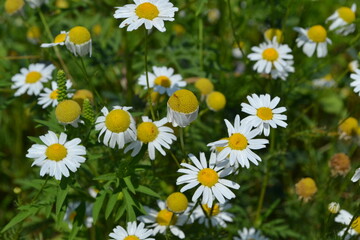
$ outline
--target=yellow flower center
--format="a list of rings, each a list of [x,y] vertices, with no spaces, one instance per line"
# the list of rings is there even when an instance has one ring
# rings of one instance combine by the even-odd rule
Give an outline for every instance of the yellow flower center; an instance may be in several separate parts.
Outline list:
[[[217,146],[219,147],[216,147],[216,151],[219,153],[220,152],[224,149],[225,149],[226,146],[221,147]],[[219,140],[229,140],[229,138],[222,138]]]
[[[277,38],[277,42],[279,43],[283,41],[283,35],[281,30],[276,28],[271,28],[267,30],[266,30],[264,34],[266,39],[270,41],[272,41],[275,36]]]
[[[59,34],[55,37],[54,42],[55,43],[60,43],[65,42],[66,37],[66,33],[62,33],[60,34]]]
[[[59,161],[64,159],[67,155],[67,150],[63,145],[56,143],[51,145],[46,149],[46,153],[45,153],[48,159],[54,161]]]
[[[58,98],[58,90],[55,90],[50,93],[50,98],[54,100]]]
[[[69,4],[67,0],[56,0],[55,4],[57,8],[64,9],[68,8],[69,6]]]
[[[22,8],[24,4],[24,1],[22,0],[6,0],[5,5],[5,10],[8,14],[12,14],[16,12]]]
[[[265,120],[271,120],[273,117],[272,109],[271,109],[267,107],[261,107],[257,109],[257,115],[260,119]]]
[[[121,109],[114,109],[106,116],[105,123],[106,126],[111,132],[118,133],[126,131],[129,127],[131,122],[131,120],[128,112]]]
[[[71,212],[71,214],[69,216],[69,220],[72,221],[74,220],[77,214],[76,211],[75,211]]]
[[[248,144],[247,138],[242,134],[240,133],[235,133],[229,137],[229,144],[228,144],[231,149],[236,150],[242,150],[246,149],[246,148]]]
[[[188,205],[188,200],[186,196],[183,193],[179,192],[175,192],[168,196],[166,203],[168,210],[169,210],[175,213],[179,213],[183,212],[187,209]]]
[[[195,95],[190,91],[185,89],[181,89],[183,90],[179,90],[172,94],[168,101],[168,105],[175,111],[183,113],[191,113],[197,110],[199,106],[198,100],[197,99]]]
[[[85,43],[91,40],[91,36],[90,33],[87,28],[80,26],[75,26],[77,27],[73,27],[69,32],[69,39],[72,43],[80,45]]]
[[[173,214],[175,213],[169,211],[165,209],[159,211],[156,218],[156,222],[160,225],[162,226],[166,226],[175,225],[175,224],[177,221],[177,216]]]
[[[351,227],[353,229],[358,233],[360,233],[360,217],[358,217],[352,222]]]
[[[209,79],[205,78],[201,78],[195,82],[195,86],[203,95],[207,95],[213,91],[214,90],[214,86],[212,82]]]
[[[157,137],[159,133],[158,128],[154,123],[150,122],[144,122],[140,124],[139,125],[137,129],[137,136],[140,141],[144,143],[148,143],[154,141]]]
[[[158,17],[159,13],[158,7],[153,4],[148,2],[144,2],[146,3],[143,3],[138,6],[137,7],[135,11],[136,15],[140,18],[144,18],[149,20],[153,20],[154,18]]]
[[[312,27],[308,30],[307,36],[308,34],[309,39],[315,42],[325,42],[327,37],[327,33],[325,29],[325,28],[320,25],[316,25]]]
[[[141,240],[136,236],[134,235],[130,235],[126,237],[125,236],[124,240]]]
[[[30,72],[29,72],[26,77],[25,82],[31,84],[35,83],[40,80],[42,76],[40,72],[34,71]]]
[[[64,100],[57,105],[55,112],[56,117],[59,122],[66,123],[71,123],[78,119],[81,113],[81,109],[78,103],[72,100]]]
[[[95,24],[92,28],[92,32],[97,36],[99,36],[101,34],[102,28],[100,24]]]
[[[279,55],[276,49],[272,48],[268,48],[264,50],[262,54],[263,58],[264,59],[268,61],[271,61],[272,62],[277,60],[279,56]]]
[[[171,82],[169,78],[166,76],[161,76],[157,77],[154,81],[154,82],[157,86],[158,85],[162,86],[166,88],[169,88],[171,86]]]
[[[217,172],[214,170],[209,168],[205,168],[201,170],[200,170],[198,174],[198,180],[201,184],[205,186],[210,187],[214,186],[218,181],[219,177]]]
[[[317,188],[315,183],[313,179],[311,178],[303,178],[295,185],[296,189],[296,193],[301,197],[305,199],[307,199],[314,195],[317,191]]]
[[[206,101],[207,105],[211,110],[216,111],[222,110],[225,106],[226,104],[226,100],[225,96],[221,92],[215,91],[213,91],[207,96]]]
[[[29,28],[27,32],[27,38],[30,39],[36,39],[40,38],[41,33],[40,32],[40,28],[36,26],[33,26]]]
[[[208,217],[209,216],[210,217],[218,215],[220,213],[220,209],[219,204],[215,204],[211,207],[213,208],[209,208],[207,204],[203,204],[202,207],[206,213]]]
[[[352,117],[348,117],[344,122],[340,124],[339,129],[343,132],[344,132],[348,135],[352,135],[357,132],[358,124],[358,120]]]
[[[355,14],[350,8],[346,7],[342,7],[337,10],[339,17],[343,19],[344,21],[348,23],[352,23],[355,19]]]

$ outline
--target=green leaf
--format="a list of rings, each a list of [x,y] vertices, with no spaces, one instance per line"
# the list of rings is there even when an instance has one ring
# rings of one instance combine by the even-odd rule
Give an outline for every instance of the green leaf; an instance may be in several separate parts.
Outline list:
[[[136,194],[135,189],[131,181],[131,177],[129,176],[128,176],[123,179],[126,185],[133,194]]]
[[[146,194],[150,196],[152,196],[156,198],[160,198],[160,195],[151,189],[145,186],[141,185],[140,184],[138,188],[136,188],[137,193],[138,192],[140,192]]]
[[[94,224],[97,220],[102,207],[103,203],[105,199],[106,193],[103,191],[101,191],[97,196],[97,197],[94,204],[92,213]]]
[[[101,181],[111,181],[115,179],[116,179],[116,174],[114,173],[108,173],[110,174],[106,174],[95,177],[94,180]]]
[[[67,186],[63,187],[59,186],[56,199],[56,215],[58,215],[60,211],[66,197],[68,193],[69,188]]]
[[[123,203],[118,209],[115,216],[115,222],[117,222],[121,217],[124,213],[126,208],[126,204],[124,201]]]
[[[43,143],[38,137],[34,137],[28,136],[28,139],[37,144],[43,144]]]
[[[105,219],[109,219],[108,218],[110,215],[115,206],[116,203],[118,199],[118,193],[113,193],[110,197],[108,201],[108,202],[105,212]]]
[[[28,217],[35,214],[38,210],[38,209],[33,207],[29,207],[26,211],[23,211],[19,213],[13,218],[11,220],[1,231],[1,233],[5,232],[6,231],[17,224],[21,222]]]

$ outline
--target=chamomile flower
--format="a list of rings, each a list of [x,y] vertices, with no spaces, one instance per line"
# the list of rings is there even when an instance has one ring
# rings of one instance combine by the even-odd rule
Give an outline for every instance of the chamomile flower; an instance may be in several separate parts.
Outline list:
[[[43,87],[43,83],[48,82],[52,77],[52,73],[55,68],[55,66],[51,64],[47,66],[44,64],[38,63],[36,64],[30,64],[28,68],[21,68],[19,73],[13,76],[11,80],[13,81],[12,89],[18,89],[13,96],[19,96],[25,93],[29,95],[39,95]]]
[[[353,81],[350,84],[350,86],[354,87],[354,92],[359,94],[360,97],[360,69],[355,69],[355,73],[352,73],[350,76],[350,77]]]
[[[54,176],[56,180],[61,180],[62,176],[67,177],[71,176],[69,170],[75,173],[80,166],[80,164],[85,162],[85,157],[86,151],[85,147],[80,145],[81,139],[77,138],[67,141],[67,134],[61,133],[59,137],[53,132],[49,131],[48,133],[40,137],[41,141],[45,144],[33,144],[29,150],[28,148],[27,158],[31,158],[36,160],[32,164],[33,167],[35,165],[41,167],[40,176],[44,176],[46,173],[50,176]]]
[[[212,82],[207,78],[200,78],[198,79],[197,79],[194,85],[198,89],[202,96],[202,97],[207,95],[214,91],[214,86]]]
[[[78,26],[74,27],[68,32],[65,40],[65,44],[68,50],[72,52],[75,56],[84,56],[88,54],[89,54],[90,58],[92,54],[92,42],[91,35],[88,29],[82,26]]]
[[[285,81],[289,75],[289,73],[291,73],[295,72],[295,70],[294,65],[293,67],[294,61],[292,60],[287,60],[285,65],[283,71],[279,71],[278,69],[274,68],[272,69],[270,74],[273,79],[277,79],[280,78],[280,79]]]
[[[345,225],[345,226],[338,234],[338,236],[343,237],[347,229],[347,227],[350,223],[353,217],[354,216],[347,211],[342,209],[339,213],[335,218],[335,222],[340,223]],[[351,224],[350,228],[348,230],[347,234],[348,234],[345,239],[349,239],[350,237],[355,235],[359,235],[360,231],[360,217],[357,217]]]
[[[206,227],[219,227],[226,228],[227,226],[227,222],[232,222],[234,217],[234,215],[225,211],[232,207],[230,203],[220,204],[217,203],[210,207],[206,204],[197,207],[194,211],[194,218],[197,219],[200,224],[205,224]]]
[[[145,228],[145,227],[144,223],[137,224],[136,220],[133,222],[129,222],[128,221],[126,231],[123,227],[119,226],[118,226],[114,228],[112,233],[110,233],[111,240],[156,240],[153,238],[149,238],[149,236],[151,236],[153,232],[153,230]]]
[[[24,0],[6,0],[5,3],[5,11],[10,15],[12,15],[19,11],[21,11],[24,5]]]
[[[113,16],[117,19],[126,18],[119,26],[119,28],[127,27],[127,31],[132,31],[137,29],[144,24],[146,29],[150,29],[154,27],[160,31],[165,33],[166,29],[164,25],[164,21],[174,21],[175,12],[179,10],[168,0],[134,0],[134,4],[128,4],[122,7],[118,7]]]
[[[45,88],[43,93],[40,93],[38,100],[38,104],[43,106],[42,107],[42,108],[46,108],[51,105],[53,107],[54,107],[58,105],[58,86],[56,82],[52,80],[51,85],[51,89],[49,88]],[[71,88],[72,84],[70,80],[67,80],[66,85],[67,90],[69,90]],[[69,99],[72,95],[73,94],[68,94]]]
[[[100,143],[100,138],[105,132],[103,143],[113,149],[117,144],[119,149],[122,149],[126,143],[136,140],[136,129],[135,122],[133,118],[128,111],[133,107],[128,107],[114,106],[112,111],[109,112],[105,106],[101,111],[104,116],[97,117],[95,128],[98,132],[100,129],[98,140]]]
[[[308,178],[303,178],[298,182],[295,185],[295,190],[300,200],[304,200],[304,202],[308,202],[313,196],[317,191],[317,187],[315,182],[312,178],[306,177]]]
[[[332,202],[328,204],[328,211],[333,214],[335,214],[339,212],[340,208],[340,204],[336,202]]]
[[[167,93],[169,97],[170,96],[176,91],[180,89],[181,88],[186,86],[186,82],[184,81],[183,80],[181,75],[179,74],[174,74],[174,68],[160,67],[153,66],[153,73],[149,72],[148,73],[149,87],[154,89],[154,91],[159,93],[162,94]],[[143,73],[145,74],[141,75],[138,81],[139,85],[144,86],[147,90],[146,73]]]
[[[167,197],[166,202],[166,206],[169,211],[176,213],[182,213],[188,209],[188,200],[184,193],[178,192],[174,192]]]
[[[26,1],[30,6],[32,8],[38,8],[43,4],[47,4],[48,2],[48,0],[26,0]]]
[[[264,33],[264,38],[268,41],[272,41],[276,36],[276,39],[278,42],[279,43],[283,42],[283,34],[281,30],[277,28],[271,28],[267,29]]]
[[[359,70],[359,64],[358,60],[355,60],[351,61],[348,65],[348,69],[349,67],[350,72],[355,73],[358,68]]]
[[[36,44],[38,43],[41,36],[41,31],[39,27],[37,26],[33,26],[29,28],[26,34],[26,36],[29,42],[34,43],[32,44]]]
[[[254,53],[249,54],[248,57],[251,61],[257,61],[252,68],[259,73],[263,73],[270,74],[272,69],[276,69],[281,72],[285,71],[288,64],[287,61],[293,59],[293,57],[291,54],[291,49],[285,44],[279,44],[275,36],[272,41],[268,41],[257,46],[252,47],[251,49]]]
[[[331,74],[328,74],[320,78],[316,79],[313,80],[313,86],[321,88],[328,88],[333,87],[336,83]]]
[[[233,240],[267,240],[269,239],[263,236],[262,236],[260,231],[255,229],[256,228],[243,228],[242,230],[238,230],[239,237],[234,237]]]
[[[81,203],[82,202],[77,201],[75,202],[70,202],[67,207],[64,217],[64,221],[68,223],[69,230],[70,229],[72,229],[74,220],[77,215],[77,210],[79,207]],[[91,227],[93,223],[92,211],[93,209],[93,203],[90,203],[86,202],[85,205],[85,216],[84,223],[87,228],[91,228]]]
[[[334,12],[331,16],[327,18],[326,22],[331,21],[333,21],[332,22],[329,28],[330,31],[335,30],[336,33],[345,36],[355,31],[356,26],[354,22],[355,21],[356,7],[356,3],[352,4],[351,8],[347,7],[341,7]]]
[[[162,120],[152,122],[148,117],[145,116],[141,118],[143,122],[138,125],[137,130],[137,140],[133,141],[126,147],[124,151],[125,153],[132,149],[131,157],[135,157],[140,151],[143,145],[144,144],[148,144],[148,148],[149,156],[151,160],[155,160],[155,149],[159,151],[163,156],[166,156],[166,153],[163,148],[170,149],[170,146],[176,139],[174,132],[171,128],[164,126],[167,122],[166,118],[160,119]]]
[[[206,98],[206,103],[209,109],[216,112],[221,110],[224,109],[224,108],[226,104],[226,98],[224,94],[218,91],[214,91],[210,93],[209,93]]]
[[[303,52],[309,57],[310,57],[314,54],[316,49],[318,59],[326,56],[328,51],[327,48],[327,44],[332,44],[331,40],[327,37],[327,32],[325,28],[323,26],[319,25],[315,25],[311,27],[306,29],[304,29],[299,27],[295,27],[294,30],[300,33],[296,41],[297,43],[297,47],[302,47],[303,48]]]
[[[358,168],[355,172],[352,178],[351,179],[352,182],[356,182],[359,181],[360,177],[360,168]]]
[[[347,174],[351,169],[351,163],[350,159],[346,154],[342,153],[338,153],[334,155],[333,155],[329,162],[329,166],[331,171],[331,175],[334,176],[346,176]]]
[[[251,115],[241,120],[244,124],[248,125],[248,124],[258,129],[261,133],[263,132],[265,136],[269,136],[270,132],[270,128],[276,128],[279,126],[286,128],[287,124],[284,120],[287,120],[287,116],[279,113],[282,113],[286,111],[286,107],[280,107],[276,108],[276,107],[280,100],[280,98],[276,97],[271,100],[271,96],[269,94],[261,95],[252,94],[251,96],[247,96],[248,102],[249,100],[250,105],[246,103],[241,103],[243,113],[244,112]]]
[[[228,129],[228,139],[224,139],[213,142],[208,144],[208,146],[223,147],[225,148],[217,155],[217,161],[221,161],[228,157],[230,165],[234,166],[236,161],[243,167],[250,168],[250,162],[256,165],[261,161],[260,157],[251,150],[261,149],[267,147],[264,145],[269,143],[267,139],[252,139],[260,133],[258,129],[251,130],[253,125],[240,122],[240,116],[236,115],[235,119],[234,126],[227,120],[224,120]]]
[[[239,59],[243,57],[244,49],[245,45],[244,42],[238,42],[240,43],[235,42],[233,45],[232,50],[232,56],[235,58]],[[239,49],[241,48],[241,50]],[[240,48],[239,47],[240,45]]]
[[[177,226],[181,226],[186,221],[187,217],[186,215],[177,215],[171,211],[167,210],[165,202],[157,199],[157,204],[160,210],[160,212],[146,206],[144,208],[147,214],[142,216],[138,217],[138,220],[146,224],[150,224],[148,226],[153,229],[152,235],[155,236],[159,233],[161,234],[165,234],[168,227],[170,232],[181,239],[185,239],[185,233]]]
[[[185,174],[177,178],[176,185],[187,184],[181,188],[180,191],[183,192],[195,187],[198,186],[192,198],[192,202],[196,202],[198,198],[202,195],[202,204],[207,204],[208,207],[212,207],[214,199],[215,199],[221,203],[225,203],[226,199],[230,199],[235,198],[235,194],[228,189],[230,188],[237,189],[241,188],[239,184],[223,178],[227,176],[231,173],[231,168],[226,169],[222,166],[217,165],[216,160],[216,153],[212,152],[210,156],[209,165],[207,161],[204,153],[200,153],[200,161],[193,155],[189,153],[189,157],[195,166],[185,163],[180,163],[184,168],[179,169],[178,172]]]
[[[60,34],[58,34],[55,38],[53,43],[45,43],[41,44],[42,49],[43,48],[46,48],[55,46],[60,45],[62,46],[65,45],[65,41],[67,37],[67,34],[69,34],[65,31],[61,31]]]
[[[81,121],[80,118],[81,112],[81,108],[79,104],[76,101],[72,100],[64,100],[57,104],[57,105],[55,109],[55,114],[56,118],[61,124],[66,125],[70,124],[74,127],[78,127],[78,123],[82,122]]]

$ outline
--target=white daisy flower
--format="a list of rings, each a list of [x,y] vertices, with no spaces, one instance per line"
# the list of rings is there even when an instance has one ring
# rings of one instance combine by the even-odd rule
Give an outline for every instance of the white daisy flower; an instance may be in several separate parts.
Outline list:
[[[243,228],[242,230],[238,230],[239,237],[234,237],[233,240],[267,240],[269,239],[265,237],[260,234],[262,233],[254,228]]]
[[[356,60],[352,60],[354,61],[351,61],[348,65],[349,70],[353,73],[358,69],[359,69],[359,62]]]
[[[341,7],[334,12],[331,16],[327,18],[326,22],[331,21],[333,21],[332,22],[329,28],[330,31],[335,30],[336,33],[345,36],[355,31],[356,26],[354,22],[355,21],[356,7],[356,3],[352,4],[351,8],[345,7]]]
[[[47,4],[48,2],[48,0],[26,0],[26,1],[30,6],[32,8],[38,8],[43,4]]]
[[[205,224],[206,227],[219,227],[226,228],[227,226],[227,222],[233,222],[234,215],[225,211],[230,208],[231,208],[231,204],[227,203],[223,204],[219,204],[217,203],[210,207],[206,204],[197,207],[194,211],[194,218],[197,219],[200,224]]]
[[[53,132],[49,131],[48,133],[40,137],[41,141],[45,144],[33,144],[27,153],[26,157],[36,159],[32,164],[32,166],[36,165],[41,167],[40,176],[44,176],[45,174],[49,174],[50,176],[54,176],[56,180],[61,180],[62,176],[67,177],[70,175],[69,170],[72,172],[76,172],[79,167],[81,163],[84,163],[86,159],[82,155],[86,155],[86,150],[84,146],[79,145],[82,139],[77,138],[67,141],[67,134],[61,133],[59,137]]]
[[[92,54],[92,42],[91,35],[88,29],[82,26],[77,26],[70,29],[70,30],[67,34],[65,41],[65,45],[69,51],[70,51],[76,56],[84,56],[88,54],[89,54],[90,58]]]
[[[316,49],[317,53],[317,58],[321,58],[326,56],[328,51],[327,48],[327,44],[332,44],[331,40],[327,37],[327,32],[325,28],[320,25],[316,25],[309,28],[305,29],[299,27],[295,27],[294,30],[300,33],[296,40],[297,44],[297,47],[303,47],[303,52],[309,57],[311,57],[315,52]]]
[[[231,166],[234,166],[236,161],[243,167],[250,168],[250,161],[256,165],[258,165],[258,161],[262,161],[260,157],[251,150],[255,150],[260,149],[267,147],[264,145],[269,143],[267,139],[252,139],[259,134],[259,129],[252,130],[252,125],[248,124],[244,124],[240,122],[240,116],[236,115],[234,123],[234,127],[228,120],[224,120],[227,126],[229,138],[227,139],[219,140],[208,144],[208,146],[223,147],[225,148],[217,155],[217,161],[221,161],[228,157]]]
[[[359,181],[360,177],[360,168],[358,168],[355,172],[355,173],[351,179],[352,182],[356,182]]]
[[[185,221],[186,223],[187,215],[177,215],[172,212],[167,210],[165,202],[157,199],[157,204],[160,210],[160,212],[146,206],[144,208],[147,214],[142,216],[138,217],[138,220],[146,224],[150,224],[149,227],[153,229],[152,235],[155,236],[159,233],[161,234],[165,234],[168,227],[171,233],[181,239],[185,239],[185,233],[177,226],[182,226]]]
[[[224,166],[220,166],[216,164],[216,154],[212,152],[210,156],[209,164],[208,164],[204,153],[200,153],[200,161],[193,155],[189,153],[189,159],[193,162],[195,166],[185,163],[180,163],[184,168],[179,169],[178,172],[185,174],[177,178],[176,185],[187,184],[182,187],[180,191],[183,192],[190,189],[200,185],[196,190],[191,200],[194,202],[202,195],[202,204],[206,204],[211,208],[215,197],[220,203],[225,203],[226,199],[230,199],[235,198],[235,194],[228,188],[239,189],[240,185],[232,181],[223,178],[227,176],[231,173],[232,169],[230,168],[224,170]]]
[[[51,85],[51,89],[49,88],[45,88],[43,93],[40,93],[38,100],[38,104],[41,105],[42,105],[43,110],[44,109],[51,105],[53,107],[57,106],[58,104],[58,86],[56,82],[52,80]],[[69,90],[71,88],[72,84],[70,80],[67,80],[66,85],[67,90]],[[68,97],[71,98],[72,94],[71,95],[69,92]]]
[[[65,31],[61,31],[60,34],[58,34],[55,38],[53,43],[45,43],[41,44],[42,49],[43,48],[46,48],[55,46],[60,45],[62,46],[65,45],[65,41],[67,37],[67,34],[69,34]]]
[[[264,73],[269,74],[273,68],[281,72],[286,71],[288,65],[287,60],[293,59],[291,52],[292,50],[285,44],[279,44],[275,36],[272,41],[267,41],[257,46],[252,47],[251,49],[254,53],[249,54],[248,57],[251,61],[257,61],[252,68],[259,73]]]
[[[125,149],[125,153],[129,151],[129,150],[133,150],[131,154],[132,157],[136,156],[140,151],[143,144],[148,144],[148,150],[150,159],[153,160],[155,159],[155,149],[159,151],[163,156],[166,156],[166,152],[162,148],[170,149],[172,142],[176,140],[176,136],[172,133],[174,132],[171,128],[164,126],[168,121],[166,117],[158,121],[153,122],[145,115],[142,119],[142,123],[138,125],[137,130],[137,140],[130,143]]]
[[[270,127],[275,128],[279,126],[286,128],[287,124],[284,120],[287,120],[287,116],[279,113],[282,113],[286,111],[286,107],[281,107],[275,108],[279,102],[281,98],[276,97],[271,100],[271,96],[269,94],[261,95],[252,94],[251,96],[247,96],[248,102],[249,100],[250,105],[246,103],[241,103],[243,113],[244,112],[251,115],[242,120],[242,123],[246,125],[250,125],[256,128],[260,131],[260,135],[263,132],[265,136],[269,136],[270,132]]]
[[[126,231],[123,227],[119,226],[118,226],[114,228],[112,233],[108,234],[111,238],[111,240],[156,240],[153,238],[149,238],[149,236],[151,236],[153,232],[153,230],[145,228],[145,224],[141,222],[138,226],[136,221],[133,222],[129,222],[127,223],[127,227]]]
[[[280,79],[285,81],[289,75],[289,73],[291,73],[295,72],[295,70],[294,65],[293,67],[294,62],[293,60],[290,60],[286,61],[286,67],[285,65],[283,71],[279,71],[278,69],[274,68],[271,71],[271,76],[273,79],[277,79],[280,78]]]
[[[29,95],[39,95],[43,87],[43,83],[49,81],[52,77],[52,73],[55,68],[55,66],[51,64],[47,66],[41,63],[35,64],[30,64],[28,68],[21,68],[19,73],[13,76],[11,80],[13,81],[12,89],[18,89],[13,96],[19,96],[25,93]]]
[[[122,7],[118,7],[113,16],[117,19],[126,18],[119,26],[120,28],[127,27],[127,31],[132,31],[137,29],[144,24],[146,29],[150,29],[153,27],[157,28],[159,31],[163,32],[167,31],[164,25],[164,21],[174,21],[175,12],[179,10],[168,0],[134,0],[134,4],[128,4]]]
[[[343,237],[347,228],[347,227],[350,223],[353,217],[354,216],[345,210],[340,210],[339,214],[335,217],[335,222],[340,223],[345,225],[345,226],[338,234],[338,236]],[[348,234],[345,239],[349,239],[351,236],[358,235],[360,232],[360,217],[357,217],[352,223],[347,233]]]
[[[80,206],[81,202],[79,201],[75,201],[77,202],[70,202],[67,207],[66,212],[64,216],[64,221],[68,223],[69,230],[70,229],[72,229],[74,220],[77,215],[77,208]],[[93,223],[92,213],[93,207],[93,203],[89,203],[87,201],[85,204],[85,216],[84,223],[87,228],[91,228]]]
[[[350,86],[354,87],[354,92],[359,94],[360,97],[360,69],[356,69],[355,72],[350,75],[350,78],[354,80],[350,83]]]
[[[176,91],[180,89],[181,88],[186,86],[186,82],[184,81],[183,80],[181,75],[179,74],[174,74],[174,68],[160,67],[153,66],[153,72],[155,73],[148,72],[149,87],[154,89],[154,91],[159,93],[162,94],[167,93],[169,97],[170,96]],[[145,72],[143,75],[141,75],[138,81],[139,85],[144,86],[145,89],[147,89],[146,74]]]
[[[101,111],[103,116],[98,117],[95,123],[96,123],[95,129],[98,131],[100,130],[98,140],[100,143],[100,138],[105,132],[103,143],[111,148],[115,148],[117,143],[119,149],[122,149],[126,143],[136,140],[136,129],[135,122],[133,118],[128,111],[133,107],[128,107],[114,106],[112,111],[109,112],[105,106]]]
[[[313,80],[312,83],[314,87],[323,88],[328,88],[333,87],[336,83],[333,78],[331,74],[328,74],[320,78],[316,79]]]

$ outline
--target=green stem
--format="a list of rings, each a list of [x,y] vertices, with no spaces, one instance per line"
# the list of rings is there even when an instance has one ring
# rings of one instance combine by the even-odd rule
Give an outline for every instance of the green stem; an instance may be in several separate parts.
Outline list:
[[[145,68],[146,82],[147,86],[148,102],[149,104],[152,117],[152,120],[156,120],[153,108],[152,100],[151,95],[151,91],[149,83],[148,72],[148,61],[147,57],[148,53],[148,34],[146,28],[145,29]]]
[[[31,203],[34,203],[36,199],[37,199],[43,190],[49,179],[49,175],[47,175],[45,181],[41,187],[39,191],[35,197],[33,199]]]
[[[199,14],[198,19],[198,23],[199,45],[199,59],[200,71],[204,70],[203,69],[204,61],[204,54],[203,49],[204,45],[203,36],[203,20],[201,14]]]
[[[170,154],[174,160],[178,167],[179,168],[181,168],[180,164],[178,160],[175,155],[171,152],[170,153]]]
[[[184,129],[180,127],[179,131],[180,139],[180,144],[182,152],[184,157],[186,156],[185,150],[184,137]]]

